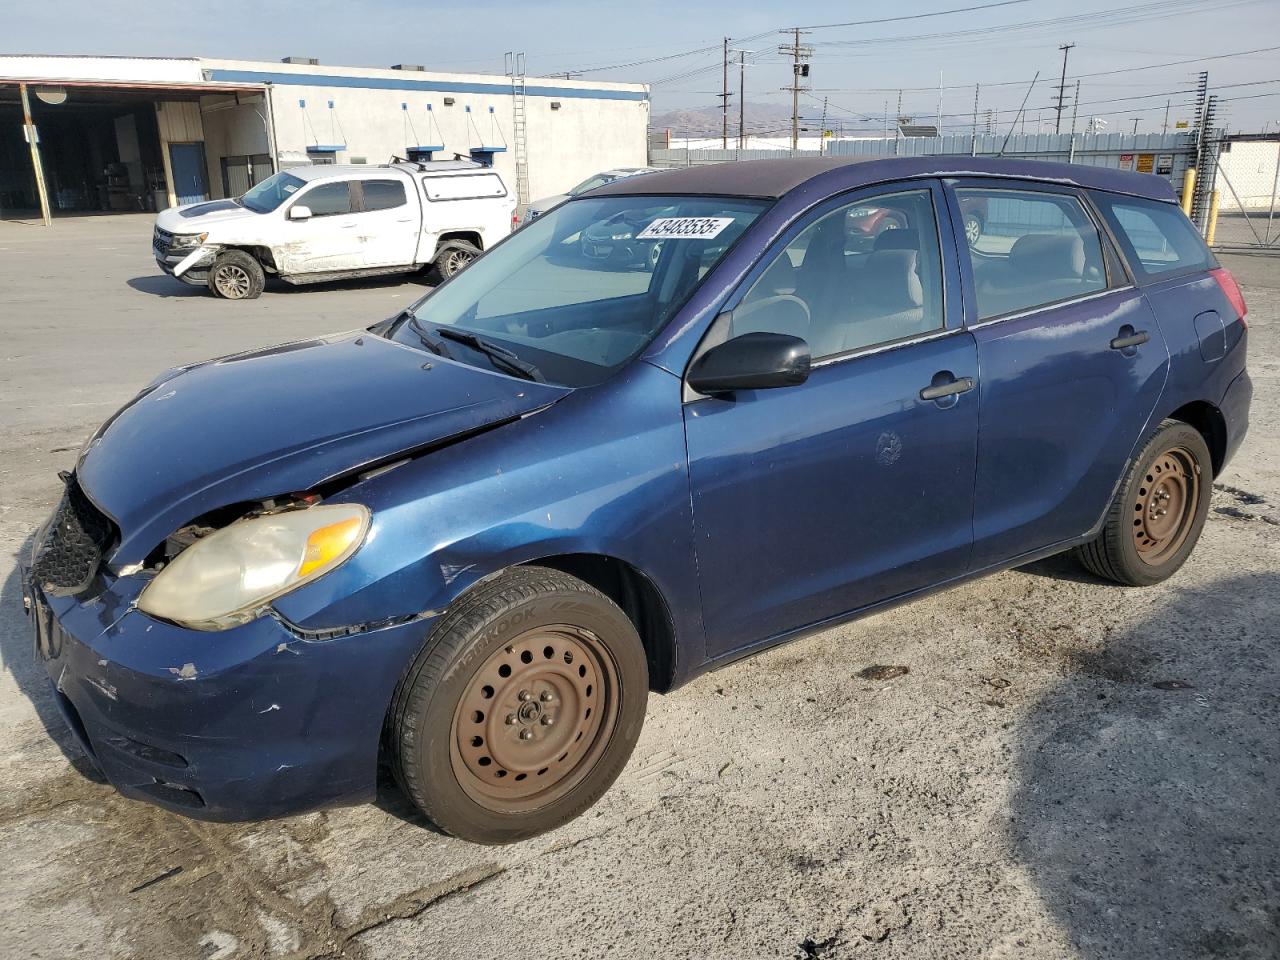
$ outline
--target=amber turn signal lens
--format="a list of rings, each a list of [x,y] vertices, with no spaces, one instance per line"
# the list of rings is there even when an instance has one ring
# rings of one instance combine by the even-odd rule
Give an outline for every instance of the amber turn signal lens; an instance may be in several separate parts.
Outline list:
[[[298,571],[298,576],[305,576],[316,569],[325,567],[346,552],[363,533],[363,520],[358,517],[352,517],[320,528],[311,533],[307,539],[303,558]]]

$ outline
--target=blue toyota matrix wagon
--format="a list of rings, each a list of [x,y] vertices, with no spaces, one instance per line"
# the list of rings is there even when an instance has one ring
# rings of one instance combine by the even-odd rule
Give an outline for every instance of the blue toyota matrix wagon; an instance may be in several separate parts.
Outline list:
[[[38,534],[24,579],[37,648],[68,724],[118,791],[198,818],[255,819],[373,797],[379,758],[387,759],[406,795],[444,831],[482,843],[512,842],[558,826],[594,804],[622,770],[641,730],[649,691],[667,692],[700,673],[801,634],[999,569],[1069,550],[1094,574],[1131,586],[1162,582],[1186,562],[1204,526],[1213,482],[1244,437],[1250,400],[1244,299],[1157,177],[1082,166],[944,157],[849,163],[825,158],[729,163],[618,180],[547,212],[400,314],[366,329],[193,364],[162,374],[95,432],[81,453],[56,512]]]

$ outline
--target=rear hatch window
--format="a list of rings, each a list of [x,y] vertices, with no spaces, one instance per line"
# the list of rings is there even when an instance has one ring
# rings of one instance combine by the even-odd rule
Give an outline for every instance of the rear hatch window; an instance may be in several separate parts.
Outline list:
[[[1193,225],[1178,206],[1172,203],[1095,193],[1094,198],[1107,216],[1131,266],[1138,275],[1152,278],[1178,273],[1210,270],[1217,266],[1216,260]]]

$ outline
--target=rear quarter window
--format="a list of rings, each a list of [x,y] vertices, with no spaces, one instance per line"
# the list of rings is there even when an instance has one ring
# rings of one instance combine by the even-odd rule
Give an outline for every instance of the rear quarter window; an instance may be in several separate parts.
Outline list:
[[[1138,275],[1150,278],[1179,273],[1209,270],[1217,266],[1217,262],[1193,225],[1176,204],[1105,194],[1095,194],[1094,199],[1110,223],[1131,266]]]

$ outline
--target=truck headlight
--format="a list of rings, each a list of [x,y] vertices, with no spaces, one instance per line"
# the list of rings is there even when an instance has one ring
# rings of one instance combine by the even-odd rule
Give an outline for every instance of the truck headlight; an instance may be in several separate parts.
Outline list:
[[[272,600],[335,569],[352,556],[365,539],[370,523],[369,509],[356,503],[318,506],[239,520],[197,541],[181,553],[147,585],[136,604],[144,613],[198,630],[217,631],[245,623],[261,615]]]
[[[178,234],[173,236],[171,240],[170,247],[170,251],[193,250],[203,244],[209,234],[207,232],[198,234]]]

